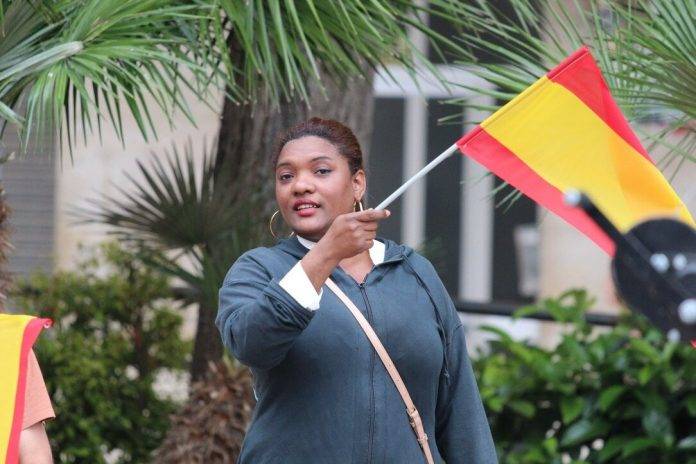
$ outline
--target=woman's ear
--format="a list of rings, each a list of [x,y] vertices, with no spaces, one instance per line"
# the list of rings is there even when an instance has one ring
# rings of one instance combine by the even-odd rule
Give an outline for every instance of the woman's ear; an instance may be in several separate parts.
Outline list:
[[[363,169],[358,169],[354,175],[353,173],[352,180],[352,186],[354,193],[354,197],[356,201],[362,200],[366,187],[366,178],[365,173]]]

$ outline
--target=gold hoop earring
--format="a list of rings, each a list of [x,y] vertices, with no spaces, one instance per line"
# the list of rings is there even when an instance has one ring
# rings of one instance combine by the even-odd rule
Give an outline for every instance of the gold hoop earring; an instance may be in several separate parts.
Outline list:
[[[276,210],[271,217],[269,221],[269,229],[271,234],[274,238],[278,239],[278,238],[274,232],[273,229],[273,222],[276,216],[279,212],[279,210]],[[290,233],[290,236],[294,235],[294,231]]]
[[[354,202],[353,208],[354,206],[354,212],[362,211],[364,210],[363,205],[361,200]],[[359,206],[359,209],[356,208],[356,206]]]

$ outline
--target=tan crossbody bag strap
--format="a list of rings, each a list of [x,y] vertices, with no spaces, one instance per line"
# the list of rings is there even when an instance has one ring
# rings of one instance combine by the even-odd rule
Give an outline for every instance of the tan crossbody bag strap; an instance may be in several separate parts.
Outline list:
[[[396,386],[406,406],[406,411],[411,425],[428,464],[434,464],[433,458],[428,443],[428,436],[424,431],[422,421],[418,412],[409,394],[407,389],[396,368],[377,335],[372,328],[361,312],[340,288],[329,278],[325,282],[329,289],[338,296],[341,301],[346,305],[356,319],[375,349]]]

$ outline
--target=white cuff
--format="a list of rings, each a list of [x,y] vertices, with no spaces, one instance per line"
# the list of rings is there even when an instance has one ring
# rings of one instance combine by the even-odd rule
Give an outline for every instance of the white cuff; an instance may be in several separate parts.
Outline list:
[[[279,281],[279,285],[285,290],[302,306],[309,310],[317,310],[320,306],[320,300],[323,293],[323,288],[317,293],[312,283],[301,265],[300,261]]]

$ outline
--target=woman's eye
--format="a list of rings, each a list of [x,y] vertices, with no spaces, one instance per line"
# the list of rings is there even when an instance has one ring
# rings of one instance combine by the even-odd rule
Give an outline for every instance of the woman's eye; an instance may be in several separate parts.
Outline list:
[[[293,176],[293,175],[289,173],[284,173],[286,174],[282,174],[278,175],[278,180],[281,181],[286,181],[290,180]],[[320,168],[315,171],[315,173],[317,173],[321,175],[325,175],[331,172],[333,170],[326,168]]]

